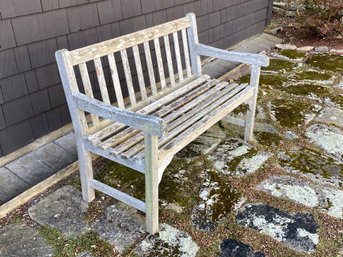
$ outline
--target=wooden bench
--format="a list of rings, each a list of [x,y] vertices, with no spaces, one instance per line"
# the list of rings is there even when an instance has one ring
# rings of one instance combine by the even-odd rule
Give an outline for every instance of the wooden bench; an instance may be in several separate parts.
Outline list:
[[[154,235],[158,230],[158,186],[164,171],[171,161],[174,155],[242,103],[249,103],[245,127],[245,140],[250,141],[252,137],[260,68],[269,64],[268,58],[263,55],[231,52],[204,45],[198,42],[196,19],[194,14],[190,13],[186,17],[137,32],[71,51],[64,49],[56,52],[56,57],[76,136],[83,197],[88,203],[95,198],[95,189],[111,196],[146,213],[146,230]],[[145,174],[145,202],[135,198],[94,179],[90,153],[94,153],[131,168]],[[249,84],[231,84],[211,78],[202,72],[200,56],[219,58],[229,61],[251,64],[251,79]],[[110,81],[106,78],[104,65],[108,65]],[[100,97],[94,97],[96,88],[100,89]],[[90,69],[95,70],[96,78],[91,77]],[[133,73],[137,74],[135,80]],[[128,95],[126,101],[124,95]]]

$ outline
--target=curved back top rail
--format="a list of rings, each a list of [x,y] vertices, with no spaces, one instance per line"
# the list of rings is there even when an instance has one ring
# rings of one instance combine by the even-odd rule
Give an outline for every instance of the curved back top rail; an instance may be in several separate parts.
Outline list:
[[[71,51],[70,51],[69,55],[73,66],[99,58],[110,54],[116,52],[141,44],[145,42],[150,41],[155,39],[181,30],[192,26],[188,17],[185,17],[180,19],[146,29],[119,37],[81,48]]]

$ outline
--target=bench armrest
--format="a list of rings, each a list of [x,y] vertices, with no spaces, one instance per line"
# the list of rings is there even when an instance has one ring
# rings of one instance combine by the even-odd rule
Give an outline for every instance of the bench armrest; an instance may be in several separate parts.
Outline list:
[[[113,121],[118,122],[136,129],[141,130],[152,135],[161,136],[164,134],[166,127],[164,120],[158,117],[138,113],[123,109],[118,108],[104,103],[98,100],[92,98],[86,95],[79,93],[73,94],[73,99],[76,107],[82,110]]]
[[[243,53],[224,50],[209,46],[202,44],[196,44],[195,47],[195,53],[198,55],[206,56],[210,57],[217,58],[229,61],[244,63],[258,66],[263,67],[265,67],[269,66],[269,59],[267,56],[260,54]]]

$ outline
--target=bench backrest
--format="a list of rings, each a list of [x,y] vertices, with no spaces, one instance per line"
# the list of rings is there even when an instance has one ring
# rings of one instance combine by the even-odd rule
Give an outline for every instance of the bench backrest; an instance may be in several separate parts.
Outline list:
[[[120,108],[131,108],[152,96],[156,95],[170,87],[174,87],[187,79],[201,75],[200,57],[195,55],[194,49],[198,41],[196,22],[194,14],[189,14],[183,18],[133,33],[85,47],[71,51],[61,50],[56,53],[56,57],[69,107],[74,106],[68,102],[72,100],[72,95],[78,92],[84,93],[91,98],[95,97],[107,104],[115,103]],[[100,122],[98,117],[92,116],[92,125],[96,125]],[[90,71],[95,71],[94,78],[90,75]],[[125,101],[125,95],[128,95],[129,101]],[[161,43],[165,47],[161,49]],[[94,91],[98,90],[99,95]],[[62,74],[64,69],[66,74]]]

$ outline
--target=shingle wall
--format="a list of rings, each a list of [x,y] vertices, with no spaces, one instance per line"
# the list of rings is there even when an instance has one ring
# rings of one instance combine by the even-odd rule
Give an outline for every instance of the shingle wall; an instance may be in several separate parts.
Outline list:
[[[66,48],[70,50],[158,24],[184,16],[187,12],[195,12],[197,16],[200,42],[222,48],[227,48],[244,39],[263,31],[270,15],[270,7],[273,0],[24,0],[0,0],[0,156],[5,155],[70,122],[69,114],[54,58],[54,53],[57,49]]]

